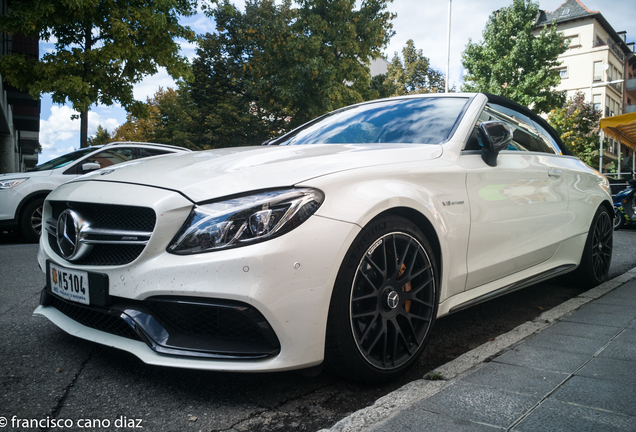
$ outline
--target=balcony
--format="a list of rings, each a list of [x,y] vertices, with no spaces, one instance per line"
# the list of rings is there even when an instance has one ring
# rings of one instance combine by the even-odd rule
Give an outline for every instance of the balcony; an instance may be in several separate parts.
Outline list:
[[[633,105],[626,105],[625,108],[625,113],[631,113],[636,112],[636,104],[631,104]]]
[[[613,42],[610,38],[608,38],[604,40],[598,40],[594,43],[594,47],[604,46],[608,46],[617,57],[623,62],[625,58],[623,53],[619,46]]]

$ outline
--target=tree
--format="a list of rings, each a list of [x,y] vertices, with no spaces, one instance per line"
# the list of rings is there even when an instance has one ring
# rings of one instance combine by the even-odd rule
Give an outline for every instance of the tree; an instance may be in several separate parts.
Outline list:
[[[423,55],[423,50],[415,48],[414,42],[410,38],[402,50],[403,63],[396,51],[392,61],[388,68],[388,74],[385,83],[391,95],[396,96],[412,94],[433,93],[437,93],[444,92],[445,82],[445,78],[443,74],[431,68],[429,59]]]
[[[598,135],[600,120],[603,114],[594,108],[592,104],[585,102],[585,95],[581,92],[577,92],[573,97],[568,100],[564,107],[552,110],[548,116],[548,120],[560,136],[562,140],[570,150],[576,156],[584,162],[593,167],[599,167],[599,139]]]
[[[88,145],[91,146],[103,145],[111,142],[112,140],[108,130],[104,128],[99,124],[95,136],[88,138]]]
[[[53,102],[62,103],[70,101],[74,109],[81,113],[81,147],[87,146],[88,110],[93,103],[110,105],[117,101],[129,111],[143,110],[145,105],[134,100],[132,87],[146,75],[156,73],[159,66],[165,67],[171,76],[180,77],[189,74],[187,59],[178,55],[179,45],[174,38],[194,39],[194,32],[178,23],[178,15],[193,15],[197,0],[34,0],[12,2],[9,14],[0,17],[0,31],[27,36],[37,36],[42,40],[55,40],[55,51],[42,55],[40,59],[18,54],[5,55],[0,63],[0,72],[8,83],[37,97],[44,93],[51,93]]]
[[[513,0],[512,5],[498,10],[491,14],[483,32],[483,43],[472,43],[470,39],[462,56],[462,63],[467,72],[462,90],[472,92],[486,92],[507,97],[538,112],[548,112],[554,108],[563,106],[566,93],[553,90],[560,82],[560,75],[555,67],[559,65],[558,56],[566,51],[567,47],[554,21],[549,29],[545,26],[538,37],[532,35],[540,5],[529,0]]]
[[[161,86],[152,98],[147,98],[146,105],[146,115],[138,117],[128,112],[126,122],[115,130],[113,137],[113,141],[131,141],[160,143],[193,148],[188,131],[190,127],[191,117],[187,91],[179,91],[169,88],[164,90]]]
[[[247,3],[245,15],[228,3],[213,12],[218,31],[214,34],[206,34],[199,42],[197,56],[193,61],[193,80],[189,83],[184,83],[179,90],[190,95],[193,107],[190,128],[193,148],[197,149],[258,144],[286,128],[284,108],[272,101],[268,103],[268,112],[260,108],[262,94],[258,92],[256,78],[252,77],[254,50],[258,49],[250,39],[257,30],[263,31],[263,26],[254,22],[262,20],[274,20],[273,16],[281,15],[287,12],[278,10],[271,1],[261,4]]]
[[[381,48],[385,47],[393,33],[390,21],[395,15],[385,11],[390,0],[363,0],[357,10],[355,0],[299,0],[292,6],[291,0],[285,0],[279,4],[272,0],[247,0],[244,13],[227,1],[208,12],[217,24],[217,33],[203,37],[193,68],[194,80],[189,84],[193,100],[200,118],[192,124],[201,126],[195,136],[202,139],[197,147],[256,143],[290,129],[334,109],[377,97],[378,93],[371,88],[369,65],[370,59],[379,57]]]

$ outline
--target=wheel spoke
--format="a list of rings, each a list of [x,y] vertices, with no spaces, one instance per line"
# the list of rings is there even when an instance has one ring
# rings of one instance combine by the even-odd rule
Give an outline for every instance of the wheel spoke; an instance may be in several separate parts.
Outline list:
[[[394,332],[393,330],[392,344],[390,353],[390,357],[392,365],[395,366],[397,351],[398,351],[397,344],[397,330],[395,327],[395,323],[393,326]],[[387,334],[388,332],[388,327],[387,329]]]
[[[412,242],[412,240],[409,236],[408,242],[405,247],[403,253],[400,255],[398,256],[400,257],[398,261],[397,268],[398,269],[400,269],[404,263],[405,260],[407,256],[407,254]]]
[[[408,342],[405,337],[400,326],[396,325],[396,340],[399,339],[402,341],[402,344],[405,350],[410,357],[412,354],[411,347],[410,347]]]
[[[352,318],[359,321],[362,317],[363,318],[376,315],[378,313],[377,310],[375,310],[373,311],[366,312],[360,313],[352,313]]]
[[[414,296],[416,295],[429,285],[429,284],[433,282],[433,276],[431,275],[423,282],[417,287],[409,291],[409,295]]]
[[[431,303],[429,303],[422,300],[415,296],[413,296],[408,293],[410,295],[405,295],[404,298],[407,300],[411,301],[411,302],[420,304],[431,309],[435,306]]]
[[[373,288],[374,292],[377,292],[378,288],[374,283],[368,276],[365,272],[361,270],[360,272],[359,272],[368,283]]]
[[[382,337],[382,336],[386,336],[386,330],[383,328],[381,331],[380,330],[371,344],[367,351],[367,355],[371,354],[370,353],[377,344]]]
[[[410,321],[410,317],[415,315],[408,312],[404,311],[399,315],[403,317],[405,322],[407,323],[406,328],[412,337],[414,341],[417,341],[417,333],[415,328],[411,320]],[[402,328],[402,324],[400,327],[402,331],[400,332],[404,335],[404,331]]]
[[[362,343],[366,338],[373,326],[380,316],[379,314],[378,314],[374,316],[374,317],[368,325],[364,331],[364,332],[362,335],[359,339],[360,342]]]
[[[374,290],[375,292],[369,294],[357,296],[353,298],[352,299],[353,302],[357,302],[374,298],[377,298],[377,290]]]

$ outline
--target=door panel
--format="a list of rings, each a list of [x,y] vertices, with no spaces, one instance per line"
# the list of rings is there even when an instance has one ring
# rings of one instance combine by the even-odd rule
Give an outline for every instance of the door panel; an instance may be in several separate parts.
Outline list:
[[[496,167],[487,166],[478,154],[465,154],[461,156],[463,164],[467,170],[467,188],[471,212],[471,225],[467,258],[468,275],[466,289],[471,289],[507,276],[550,259],[563,239],[568,202],[568,192],[563,170],[559,168],[559,156],[531,152],[505,151],[500,153]]]

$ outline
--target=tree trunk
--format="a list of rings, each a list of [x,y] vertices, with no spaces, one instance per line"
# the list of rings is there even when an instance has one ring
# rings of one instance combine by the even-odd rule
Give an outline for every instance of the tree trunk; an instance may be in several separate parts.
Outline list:
[[[86,111],[81,112],[80,116],[81,124],[81,148],[85,148],[88,147],[88,110]]]

